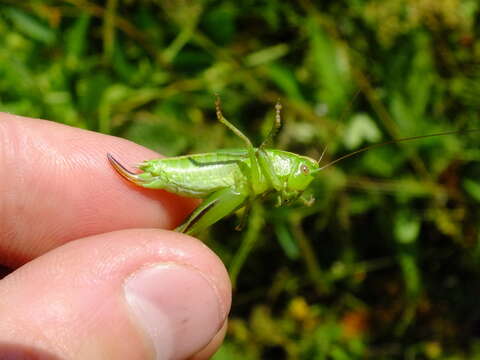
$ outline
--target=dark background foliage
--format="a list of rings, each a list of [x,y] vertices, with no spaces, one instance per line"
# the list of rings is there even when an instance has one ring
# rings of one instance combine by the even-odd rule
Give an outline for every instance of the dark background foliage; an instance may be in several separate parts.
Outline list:
[[[0,110],[41,118],[128,138],[170,156],[243,146],[237,138],[215,120],[213,93],[221,94],[224,114],[258,144],[271,127],[277,98],[283,103],[284,126],[274,146],[316,158],[328,146],[324,163],[366,145],[396,138],[458,129],[479,128],[478,111],[480,100],[480,51],[479,28],[480,6],[477,0],[407,0],[301,1],[87,0],[0,0]],[[309,191],[317,199],[314,205],[274,208],[274,200],[255,205],[246,230],[233,232],[238,216],[227,218],[199,236],[220,255],[230,269],[236,287],[227,340],[215,359],[367,359],[472,359],[480,357],[480,234],[478,229],[480,193],[480,135],[476,133],[437,137],[384,147],[353,157],[325,170]]]

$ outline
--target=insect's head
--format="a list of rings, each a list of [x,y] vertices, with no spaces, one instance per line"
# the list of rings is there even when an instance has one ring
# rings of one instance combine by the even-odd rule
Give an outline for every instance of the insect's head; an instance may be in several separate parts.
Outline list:
[[[294,165],[294,169],[289,176],[287,182],[287,187],[289,191],[294,192],[298,192],[300,193],[304,191],[314,179],[317,172],[319,168],[318,162],[310,158],[306,157],[299,157]]]

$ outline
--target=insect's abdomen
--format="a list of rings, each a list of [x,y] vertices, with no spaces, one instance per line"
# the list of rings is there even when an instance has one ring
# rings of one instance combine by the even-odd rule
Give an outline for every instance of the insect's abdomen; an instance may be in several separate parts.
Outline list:
[[[203,197],[213,192],[226,187],[239,188],[246,185],[248,180],[242,170],[249,166],[249,161],[242,155],[236,155],[221,153],[207,153],[146,161],[138,167],[145,172],[139,175],[146,180],[151,180],[145,182],[142,186],[150,188],[160,189],[164,189],[171,192],[192,197]]]

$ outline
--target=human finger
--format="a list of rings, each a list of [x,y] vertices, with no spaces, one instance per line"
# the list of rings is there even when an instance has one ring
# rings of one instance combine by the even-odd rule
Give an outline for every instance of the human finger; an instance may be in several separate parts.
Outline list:
[[[70,242],[28,263],[0,281],[0,358],[11,358],[27,350],[34,355],[47,354],[54,359],[185,359],[204,349],[221,330],[229,311],[231,291],[228,275],[223,265],[216,255],[199,241],[183,234],[161,230],[130,229],[90,237]],[[213,346],[220,346],[218,340]]]
[[[180,197],[164,191],[149,190],[133,186],[116,174],[107,161],[106,154],[110,151],[127,164],[134,164],[146,159],[160,157],[156,153],[126,140],[38,119],[32,119],[0,113],[0,263],[13,267],[23,263],[47,251],[73,239],[120,229],[144,227],[174,228],[196,205],[194,200]]]

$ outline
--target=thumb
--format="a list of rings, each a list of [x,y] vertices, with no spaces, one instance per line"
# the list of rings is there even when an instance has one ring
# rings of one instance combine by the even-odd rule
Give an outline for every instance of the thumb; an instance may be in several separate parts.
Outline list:
[[[196,239],[169,231],[137,229],[120,231],[94,236],[71,242],[48,253],[28,263],[0,281],[0,357],[31,356],[35,358],[68,359],[184,359],[199,353],[214,339],[214,344],[207,347],[198,358],[211,355],[222,339],[222,327],[225,323],[230,305],[230,283],[225,269],[216,255]]]

